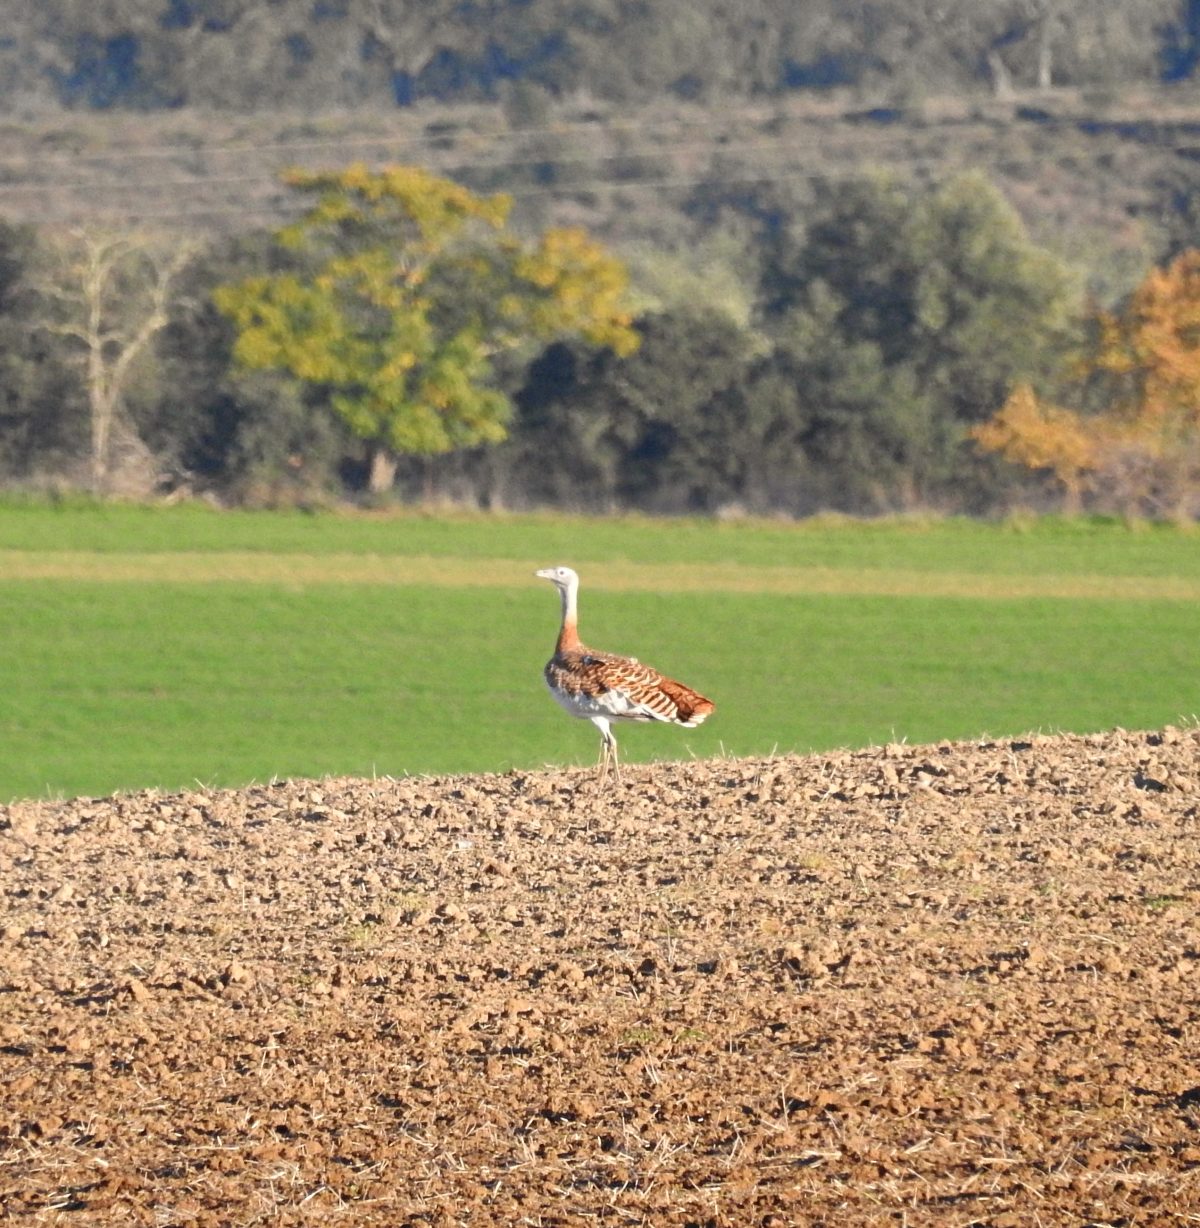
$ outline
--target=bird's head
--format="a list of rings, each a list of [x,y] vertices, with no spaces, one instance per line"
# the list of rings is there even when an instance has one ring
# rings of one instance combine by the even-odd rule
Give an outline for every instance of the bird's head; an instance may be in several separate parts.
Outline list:
[[[536,577],[547,579],[559,589],[564,591],[573,586],[578,584],[578,574],[570,568],[565,566],[558,566],[539,570],[535,573]]]

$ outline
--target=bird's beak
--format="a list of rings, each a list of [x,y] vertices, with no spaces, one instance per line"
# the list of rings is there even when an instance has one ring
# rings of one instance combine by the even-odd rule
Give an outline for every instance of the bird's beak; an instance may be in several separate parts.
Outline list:
[[[535,572],[535,576],[539,578],[552,579],[553,577],[553,571],[550,569],[542,569]]]

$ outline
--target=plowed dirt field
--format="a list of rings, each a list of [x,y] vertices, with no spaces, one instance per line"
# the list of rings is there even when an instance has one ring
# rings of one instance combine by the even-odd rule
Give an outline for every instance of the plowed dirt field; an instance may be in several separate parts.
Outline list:
[[[1200,732],[1174,730],[887,748],[816,756],[627,767],[623,784],[598,793],[590,770],[428,779],[292,781],[234,791],[19,803],[0,810],[0,1220],[6,1223],[104,1225],[698,1225],[1171,1225],[1200,1220]]]

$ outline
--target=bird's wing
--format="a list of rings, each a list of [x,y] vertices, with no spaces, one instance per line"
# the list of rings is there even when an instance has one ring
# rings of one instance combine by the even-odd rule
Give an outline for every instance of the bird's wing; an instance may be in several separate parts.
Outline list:
[[[627,718],[656,720],[690,726],[697,725],[714,710],[714,705],[703,696],[635,659],[606,654],[589,653],[582,658],[581,667],[584,675],[595,689],[592,693],[610,697],[610,702],[623,704],[624,710],[618,714]]]

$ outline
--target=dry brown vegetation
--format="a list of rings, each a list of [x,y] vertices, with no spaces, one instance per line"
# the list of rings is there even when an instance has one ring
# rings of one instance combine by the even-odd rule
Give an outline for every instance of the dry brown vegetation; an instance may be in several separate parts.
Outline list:
[[[1200,730],[1170,730],[917,747],[902,745],[822,756],[628,767],[624,784],[598,797],[590,771],[434,779],[289,781],[241,790],[13,804],[0,810],[0,1218],[9,1223],[110,1225],[345,1224],[980,1225],[1180,1225],[1200,1216],[1200,921]]]
[[[916,179],[942,179],[965,168],[983,167],[1016,205],[1040,241],[1069,246],[1085,265],[1097,244],[1130,266],[1108,274],[1129,277],[1145,268],[1147,239],[1132,219],[1159,217],[1163,186],[1192,167],[1198,108],[1187,91],[1149,90],[1105,98],[1062,90],[1007,102],[964,98],[931,99],[902,108],[876,108],[843,94],[713,108],[675,103],[622,108],[607,104],[560,104],[535,128],[514,127],[501,107],[476,105],[312,116],[258,114],[241,120],[199,112],[75,116],[0,126],[0,213],[11,222],[224,231],[279,224],[300,206],[279,179],[288,166],[339,167],[351,161],[414,163],[480,190],[513,192],[522,218],[533,224],[582,224],[606,240],[680,237],[679,204],[711,193],[724,200],[773,182],[784,198],[805,199],[814,183],[884,166]]]
[[[639,563],[623,561],[617,566],[598,563],[589,567],[589,588],[633,592],[653,587],[672,592],[699,592],[999,598],[1013,599],[1055,597],[1095,600],[1200,601],[1200,580],[1185,576],[1126,576],[1097,573],[1019,576],[965,572],[933,573],[916,569],[757,566],[738,563]],[[537,567],[537,560],[492,560],[340,553],[314,555],[295,552],[207,551],[203,553],[54,551],[41,553],[0,548],[0,567],[6,580],[55,580],[154,583],[200,583],[429,585],[510,588],[524,582]]]

